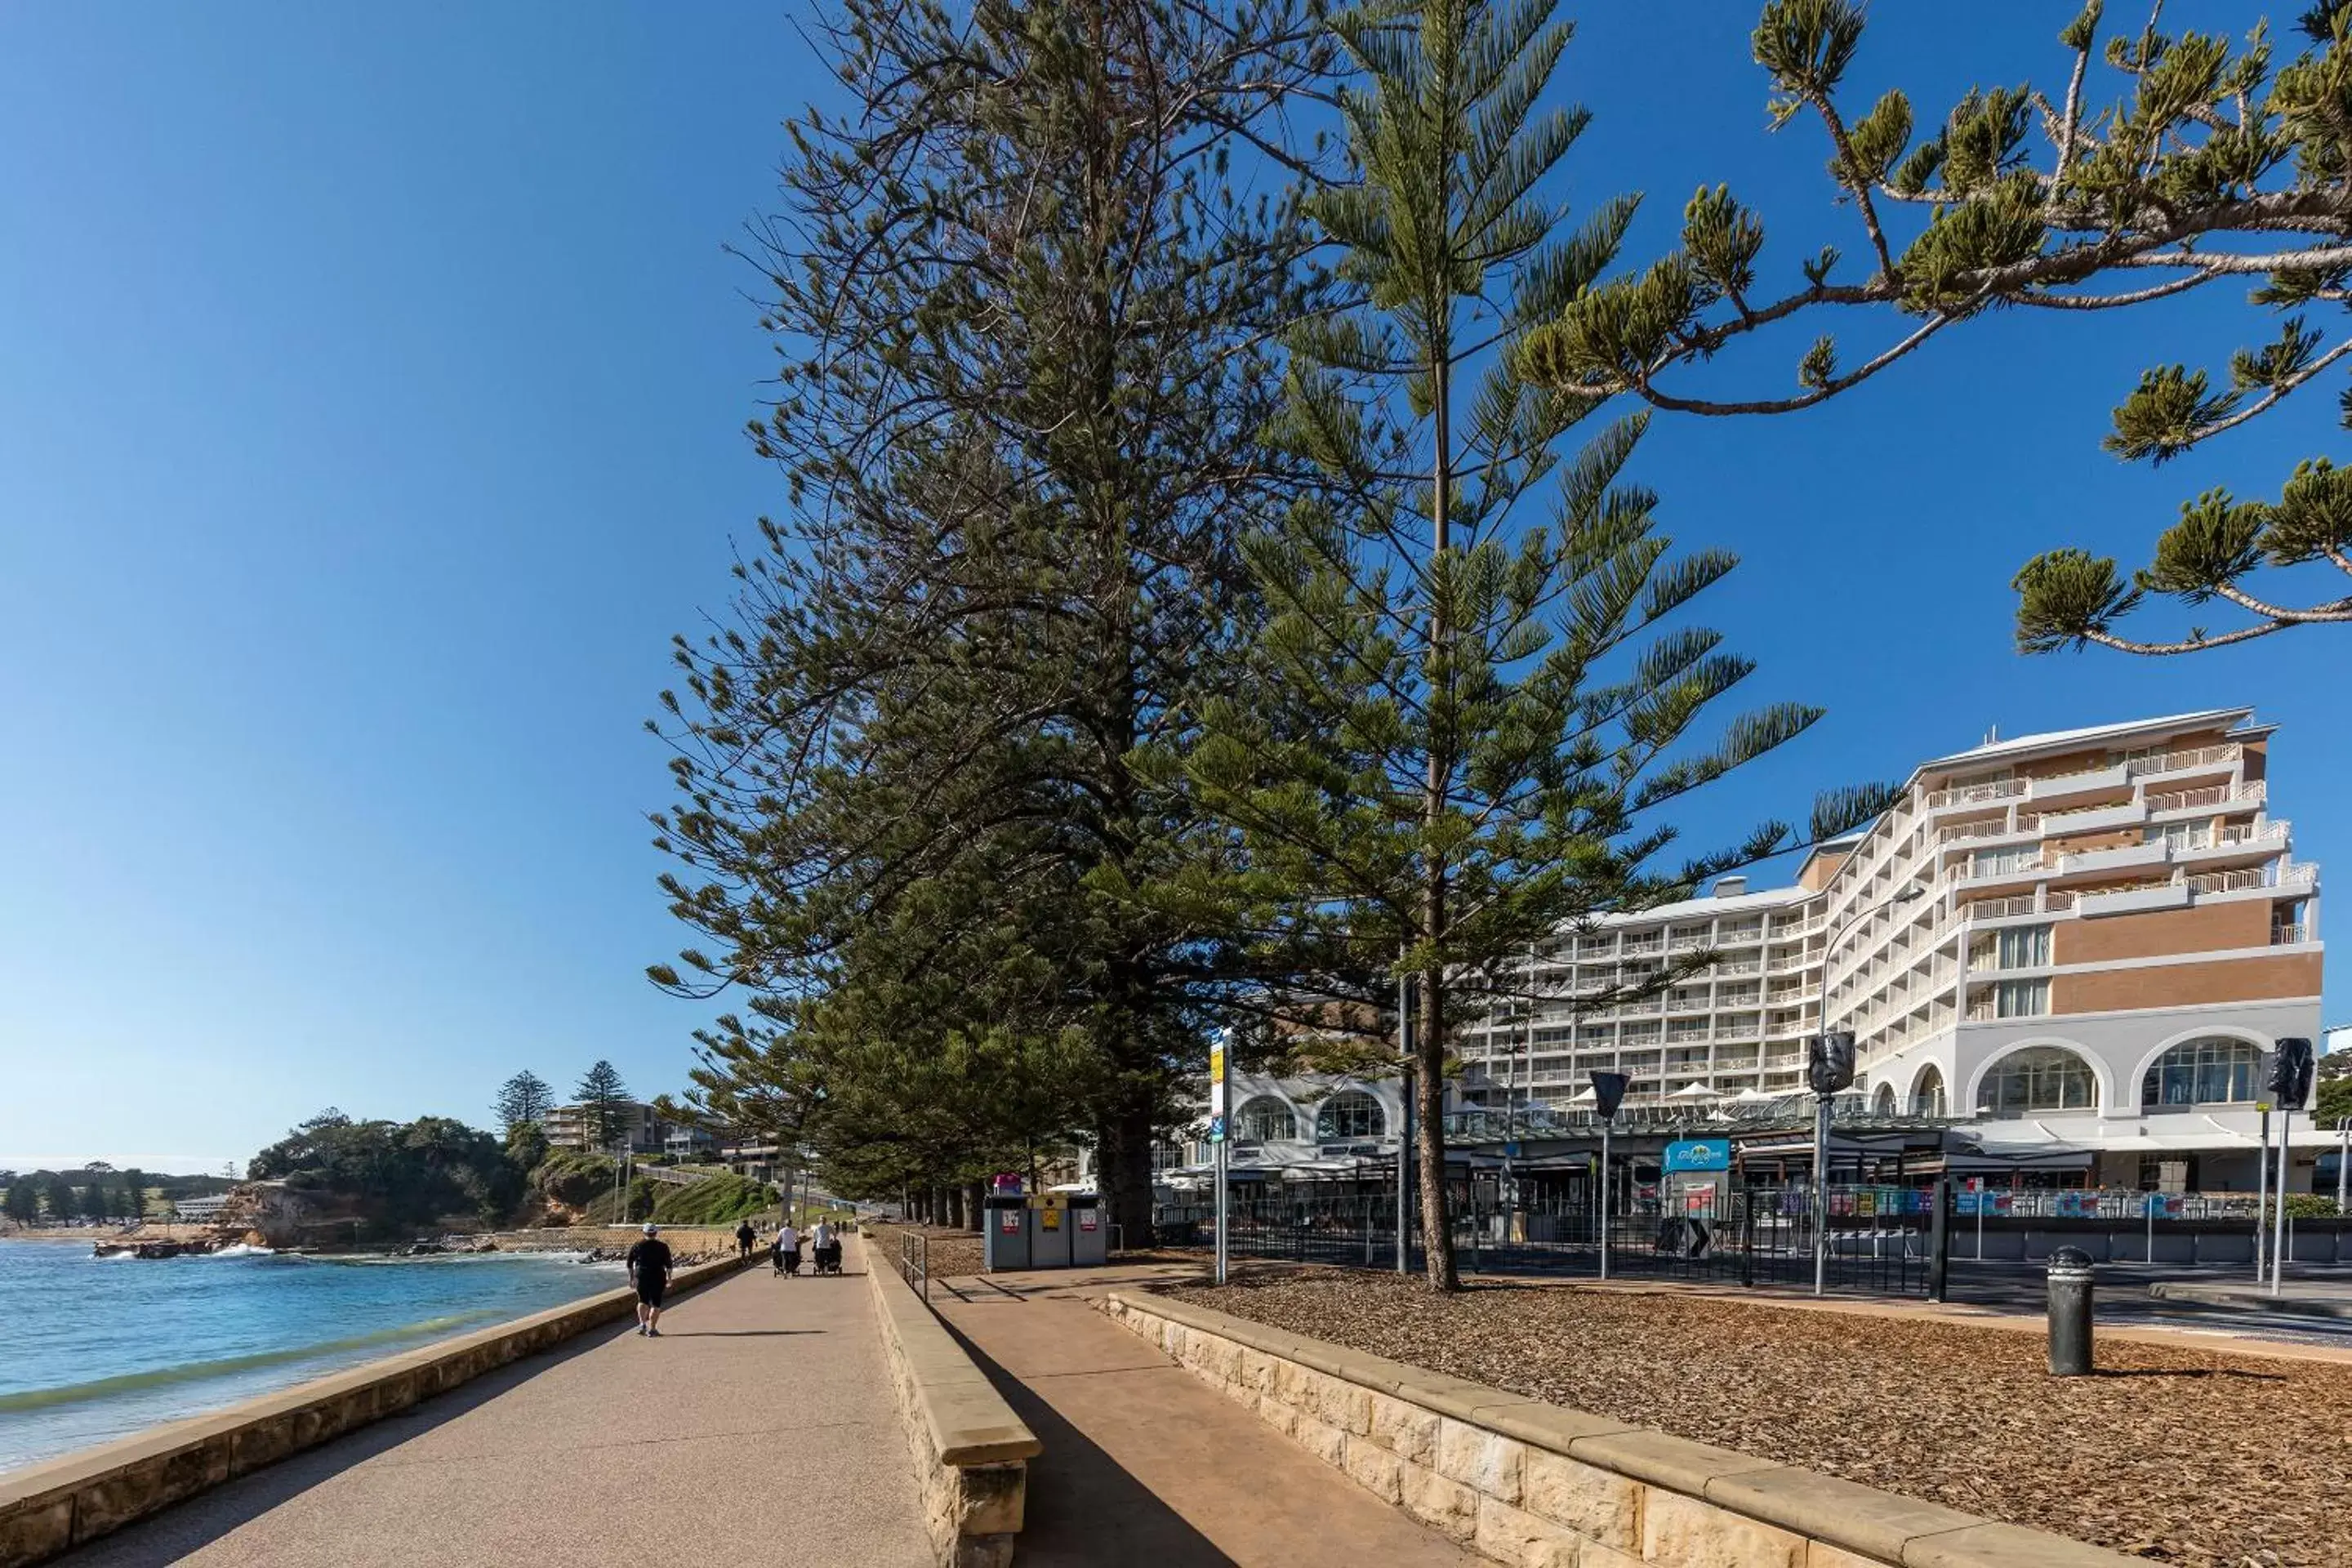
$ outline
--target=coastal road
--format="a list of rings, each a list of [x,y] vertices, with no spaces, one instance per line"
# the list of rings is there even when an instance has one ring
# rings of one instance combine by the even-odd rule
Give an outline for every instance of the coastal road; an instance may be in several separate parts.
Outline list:
[[[708,1563],[750,1558],[798,1564],[926,1568],[931,1560],[906,1438],[889,1388],[867,1282],[859,1277],[779,1279],[763,1268],[742,1272],[677,1302],[656,1341],[603,1329],[556,1352],[522,1361],[411,1410],[207,1494],[59,1560],[77,1568],[141,1568],[184,1562],[203,1568],[391,1568]]]

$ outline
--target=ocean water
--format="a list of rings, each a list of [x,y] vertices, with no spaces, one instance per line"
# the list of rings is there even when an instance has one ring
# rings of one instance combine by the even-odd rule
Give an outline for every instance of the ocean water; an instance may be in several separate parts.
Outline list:
[[[244,1250],[164,1261],[92,1258],[86,1246],[0,1240],[0,1471],[45,1459],[608,1289],[621,1282],[618,1265],[587,1265],[566,1254],[501,1254],[404,1258],[293,1257]]]

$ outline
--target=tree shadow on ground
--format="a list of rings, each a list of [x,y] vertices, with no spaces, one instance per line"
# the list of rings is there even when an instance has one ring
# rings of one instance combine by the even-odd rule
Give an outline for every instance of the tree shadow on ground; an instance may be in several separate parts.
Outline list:
[[[1042,1452],[1029,1462],[1024,1527],[1018,1538],[1017,1560],[1027,1568],[1095,1568],[1109,1563],[1148,1563],[1154,1568],[1235,1568],[1235,1563],[1043,1400],[984,1354],[951,1325],[943,1325],[1041,1443]]]
[[[2290,1382],[2285,1374],[2230,1368],[2165,1369],[2159,1368],[2095,1368],[2092,1375],[2100,1378],[2163,1378],[2204,1379],[2218,1377],[2237,1380],[2264,1382]]]

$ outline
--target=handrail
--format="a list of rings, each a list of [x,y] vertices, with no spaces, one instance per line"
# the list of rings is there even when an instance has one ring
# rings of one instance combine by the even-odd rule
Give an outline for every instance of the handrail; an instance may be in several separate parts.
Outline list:
[[[902,1230],[899,1237],[900,1249],[900,1274],[911,1289],[917,1289],[922,1300],[927,1303],[930,1274],[928,1258],[928,1236],[913,1230]]]

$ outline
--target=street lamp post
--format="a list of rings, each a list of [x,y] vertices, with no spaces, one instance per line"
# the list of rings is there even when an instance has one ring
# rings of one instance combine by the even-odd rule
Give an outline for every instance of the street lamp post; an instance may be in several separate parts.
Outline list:
[[[1851,916],[1824,941],[1817,997],[1817,1032],[1810,1050],[1809,1077],[1817,1097],[1813,1153],[1814,1296],[1825,1295],[1829,1212],[1827,1169],[1833,1096],[1853,1082],[1855,1056],[1855,1036],[1850,1032],[1831,1033],[1828,1017],[1831,965],[1836,943],[1864,920],[1923,896],[1924,889],[1909,887]]]
[[[1600,1178],[1599,1259],[1601,1279],[1607,1280],[1609,1271],[1609,1224],[1611,1213],[1611,1177],[1610,1140],[1614,1117],[1631,1080],[1625,1073],[1612,1071],[1592,1071],[1589,1081],[1595,1099],[1595,1108],[1602,1121]]]

